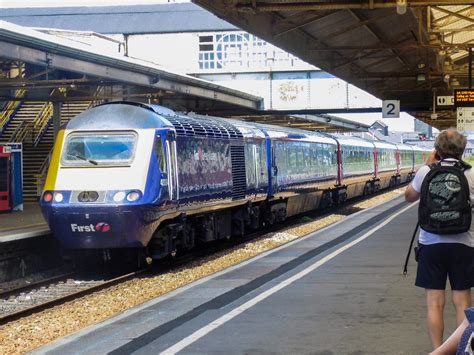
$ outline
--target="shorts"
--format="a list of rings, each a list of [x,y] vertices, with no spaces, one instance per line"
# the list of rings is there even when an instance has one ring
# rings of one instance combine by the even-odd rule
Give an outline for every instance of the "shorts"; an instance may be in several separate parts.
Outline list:
[[[418,265],[415,285],[427,289],[445,290],[447,277],[449,277],[451,288],[453,290],[464,290],[469,289],[474,286],[474,249],[466,245],[459,243],[437,243],[439,244],[421,245],[418,256]]]

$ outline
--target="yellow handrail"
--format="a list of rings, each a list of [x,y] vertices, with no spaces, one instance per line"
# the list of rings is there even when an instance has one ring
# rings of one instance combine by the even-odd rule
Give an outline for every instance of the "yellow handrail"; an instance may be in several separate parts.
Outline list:
[[[33,131],[37,134],[35,135],[39,135],[47,125],[51,118],[53,114],[53,108],[52,103],[48,102],[43,105],[43,106],[41,110],[36,117],[33,122]]]
[[[26,124],[22,123],[19,127],[18,131],[14,132],[14,133],[10,140],[11,142],[20,143],[24,142],[24,141],[30,132],[31,132],[33,125],[31,122]]]
[[[19,100],[13,100],[8,102],[5,108],[0,114],[0,131],[9,120],[11,115],[15,110],[21,103],[21,101]],[[18,99],[23,98],[26,93],[26,89],[18,89],[15,94],[15,98]]]

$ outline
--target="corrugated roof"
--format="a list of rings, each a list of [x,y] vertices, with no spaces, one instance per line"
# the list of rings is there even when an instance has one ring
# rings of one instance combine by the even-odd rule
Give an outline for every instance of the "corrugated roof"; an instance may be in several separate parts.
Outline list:
[[[236,27],[220,19],[213,14],[192,3],[172,4],[89,7],[37,8],[13,8],[1,9],[0,20],[7,21],[21,26],[39,28],[52,28],[81,31],[92,31],[107,34],[123,34],[160,33],[187,32],[198,32],[228,30],[238,30]]]
[[[67,70],[93,76],[97,76],[148,87],[152,87],[216,100],[221,95],[220,101],[226,102],[254,109],[260,108],[262,98],[187,75],[175,72],[158,65],[138,59],[112,54],[94,47],[54,36],[49,35],[0,20],[0,59],[4,57],[13,60],[22,60],[26,58],[33,64],[44,63],[45,56],[38,53],[50,53],[49,57],[51,62],[49,66],[54,69]],[[32,49],[31,53],[24,49]],[[127,78],[122,75],[130,74]],[[24,55],[28,52],[31,56]]]

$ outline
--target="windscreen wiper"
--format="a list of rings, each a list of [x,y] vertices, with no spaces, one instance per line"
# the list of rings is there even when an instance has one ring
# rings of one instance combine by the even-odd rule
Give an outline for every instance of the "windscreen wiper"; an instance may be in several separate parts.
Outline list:
[[[86,161],[94,165],[98,165],[98,162],[94,160],[88,159],[80,155],[68,153],[67,156],[69,156],[77,158],[81,160]]]

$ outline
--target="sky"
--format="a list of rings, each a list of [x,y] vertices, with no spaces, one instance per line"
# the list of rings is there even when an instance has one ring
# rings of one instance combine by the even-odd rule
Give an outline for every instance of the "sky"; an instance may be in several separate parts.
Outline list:
[[[0,0],[0,7],[4,8],[19,7],[56,7],[79,6],[103,6],[110,5],[151,4],[174,2],[191,2],[187,0],[121,0]]]

